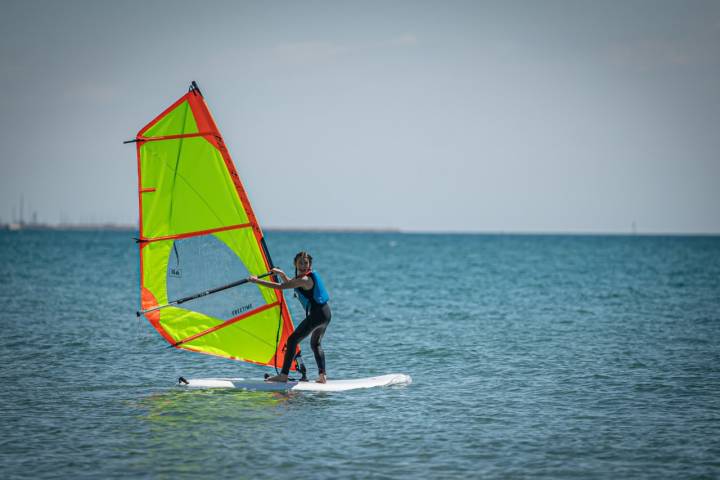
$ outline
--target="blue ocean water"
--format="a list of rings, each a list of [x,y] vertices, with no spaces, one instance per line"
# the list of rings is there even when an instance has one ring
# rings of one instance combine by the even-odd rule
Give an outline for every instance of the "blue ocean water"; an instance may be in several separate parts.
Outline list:
[[[3,478],[481,478],[716,478],[720,476],[720,237],[446,235],[266,232],[275,263],[290,272],[295,251],[310,250],[332,296],[333,319],[324,341],[330,378],[347,378],[398,372],[413,375],[411,386],[336,393],[276,393],[227,390],[189,391],[175,387],[176,377],[242,376],[259,378],[268,369],[173,349],[135,312],[138,302],[138,265],[132,232],[0,231],[0,470]],[[309,368],[316,373],[311,354],[306,355]]]

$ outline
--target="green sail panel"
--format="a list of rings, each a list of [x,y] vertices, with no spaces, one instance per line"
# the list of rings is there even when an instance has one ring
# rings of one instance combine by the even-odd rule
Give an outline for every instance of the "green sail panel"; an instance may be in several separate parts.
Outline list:
[[[243,207],[220,151],[203,137],[190,137],[143,143],[140,148],[142,178],[141,189],[145,191],[142,198],[142,209],[143,233],[147,238],[159,237],[220,228],[248,223],[248,216]]]
[[[267,325],[278,325],[281,319],[280,307],[278,306],[232,324],[224,328],[202,336],[185,344],[186,348],[221,356],[226,356],[255,363],[266,364],[276,352],[277,332],[267,328]],[[279,358],[282,360],[282,353]]]
[[[142,133],[144,137],[158,137],[198,133],[198,129],[196,121],[188,101],[183,101],[166,113],[153,125]]]

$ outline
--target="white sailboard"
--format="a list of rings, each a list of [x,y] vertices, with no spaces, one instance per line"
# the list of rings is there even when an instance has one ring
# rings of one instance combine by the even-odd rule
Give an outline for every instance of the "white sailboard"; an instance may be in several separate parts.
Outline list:
[[[334,392],[377,387],[397,386],[408,385],[412,383],[411,376],[404,374],[388,374],[380,376],[354,379],[336,380],[328,380],[325,384],[312,381],[302,382],[297,381],[279,382],[270,382],[261,380],[240,378],[217,378],[179,379],[179,385],[188,388],[231,388],[258,391],[317,391]]]

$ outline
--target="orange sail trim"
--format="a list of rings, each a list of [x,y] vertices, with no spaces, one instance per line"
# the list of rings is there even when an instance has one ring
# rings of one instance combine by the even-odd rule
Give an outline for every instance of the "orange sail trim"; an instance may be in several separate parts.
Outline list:
[[[160,323],[160,311],[153,311],[145,314],[146,317],[157,331],[170,343],[174,342],[173,338],[163,329]],[[141,287],[141,304],[143,309],[151,309],[158,306],[157,300],[151,292],[147,288]]]

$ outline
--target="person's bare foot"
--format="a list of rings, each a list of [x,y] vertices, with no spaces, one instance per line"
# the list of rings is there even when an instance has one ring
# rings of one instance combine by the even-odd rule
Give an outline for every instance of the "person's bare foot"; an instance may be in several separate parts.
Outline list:
[[[316,383],[323,383],[323,384],[327,382],[326,375],[323,373],[321,373],[316,381]]]
[[[282,374],[281,372],[281,374],[267,378],[266,381],[271,382],[287,382],[288,380],[288,375],[286,374]]]

